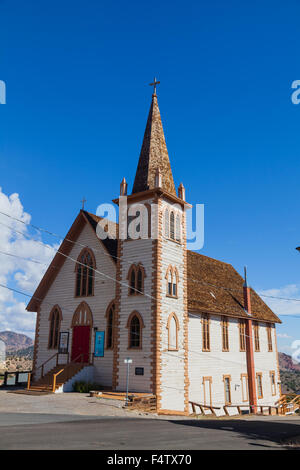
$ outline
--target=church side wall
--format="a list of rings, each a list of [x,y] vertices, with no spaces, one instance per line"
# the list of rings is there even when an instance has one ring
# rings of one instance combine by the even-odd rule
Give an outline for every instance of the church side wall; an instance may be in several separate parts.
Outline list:
[[[72,330],[71,325],[73,314],[80,303],[84,301],[88,304],[92,312],[94,322],[93,327],[97,327],[99,331],[106,331],[106,320],[105,316],[106,310],[109,304],[115,297],[115,282],[95,273],[94,296],[86,297],[75,297],[75,263],[67,258],[64,263],[41,305],[40,315],[39,336],[37,355],[37,367],[58,351],[53,349],[48,349],[49,325],[49,315],[51,310],[56,304],[61,308],[63,319],[61,323],[60,331],[69,331],[70,335],[69,340],[69,350],[71,356],[72,342]],[[96,266],[98,270],[115,279],[116,271],[116,267],[114,263],[90,226],[85,225],[77,240],[77,242],[92,249],[96,259]],[[112,377],[112,372],[113,352],[110,350],[104,350],[104,357],[95,358],[95,363],[94,380],[102,385],[111,385]],[[76,260],[83,247],[75,243],[69,255]],[[91,342],[90,351],[94,352],[94,331],[92,327],[91,336]],[[45,368],[45,372],[55,366],[54,361],[50,361]],[[63,363],[64,357],[59,360]]]
[[[190,382],[189,399],[200,404],[209,404],[208,389],[208,381],[211,380],[211,404],[217,406],[223,406],[225,403],[225,390],[223,378],[224,375],[230,376],[231,382],[231,404],[243,404],[243,400],[242,379],[241,374],[247,374],[246,352],[240,352],[238,319],[233,318],[229,318],[229,352],[222,352],[222,341],[221,316],[210,315],[210,352],[202,351],[202,327],[201,316],[196,316],[193,314],[189,314],[189,376]],[[258,404],[274,405],[275,401],[279,398],[278,375],[277,360],[275,342],[275,327],[272,332],[273,336],[273,352],[268,351],[266,323],[259,323],[260,339],[260,352],[254,352],[255,364],[255,372],[262,372],[263,394],[263,398],[258,399]],[[276,395],[272,395],[270,375],[270,371],[275,371],[276,391]]]

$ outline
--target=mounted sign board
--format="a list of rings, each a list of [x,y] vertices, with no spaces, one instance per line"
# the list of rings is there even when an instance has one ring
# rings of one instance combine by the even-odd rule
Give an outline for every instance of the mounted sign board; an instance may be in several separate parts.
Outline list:
[[[62,354],[66,354],[68,353],[69,339],[69,332],[60,332],[59,346],[59,350],[58,352]]]
[[[103,357],[104,355],[104,344],[105,332],[103,331],[96,331],[95,334],[95,341],[94,356],[97,357]]]

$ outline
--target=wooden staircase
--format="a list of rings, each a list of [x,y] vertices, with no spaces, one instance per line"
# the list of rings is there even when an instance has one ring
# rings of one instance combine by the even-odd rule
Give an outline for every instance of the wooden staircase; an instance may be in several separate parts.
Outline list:
[[[80,363],[73,363],[69,364],[60,364],[54,367],[41,378],[35,382],[30,383],[29,388],[26,389],[29,391],[48,393],[53,393],[57,390],[62,386],[75,375],[86,366],[86,364]]]
[[[27,388],[26,390],[17,390],[11,393],[29,394],[32,395],[38,395],[54,393],[67,382],[85,367],[93,364],[93,355],[92,357],[92,361],[88,360],[88,362],[83,362],[86,356],[85,354],[81,354],[70,363],[68,354],[68,362],[65,364],[59,364],[59,357],[60,353],[56,353],[36,369],[35,374],[39,368],[41,371],[41,377],[36,381],[32,380],[33,376],[29,373]],[[56,359],[56,365],[46,373],[44,373],[44,368],[46,364]]]

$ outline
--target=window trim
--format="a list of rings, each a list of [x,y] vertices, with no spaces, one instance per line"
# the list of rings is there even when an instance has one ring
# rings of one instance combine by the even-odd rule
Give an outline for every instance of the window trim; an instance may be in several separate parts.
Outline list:
[[[202,351],[205,352],[210,352],[210,318],[208,314],[203,314],[201,319],[202,329]],[[205,336],[205,330],[206,332],[206,339]],[[206,330],[204,329],[207,328]]]
[[[128,296],[139,296],[144,295],[144,281],[146,277],[146,275],[144,267],[140,261],[138,264],[132,264],[129,269],[127,276],[128,284]],[[138,275],[140,271],[142,276],[141,283],[143,288],[139,289],[138,288]],[[135,284],[134,289],[131,285],[131,277],[134,272],[135,279],[134,277]]]
[[[59,345],[59,339],[60,333],[61,323],[63,319],[62,314],[60,307],[56,304],[51,310],[48,319],[49,323],[48,344],[48,349],[58,349]],[[57,337],[55,339],[56,323],[56,317],[58,317]],[[54,315],[55,315],[53,327],[53,331],[52,328],[52,320]],[[56,339],[56,342],[53,340]]]
[[[138,311],[134,310],[129,316],[127,322],[126,327],[128,330],[128,345],[127,349],[130,350],[140,350],[142,349],[143,329],[145,327],[142,316],[141,315]],[[139,346],[131,346],[131,340],[130,331],[132,319],[136,316],[139,320],[140,326],[140,342]]]
[[[271,392],[272,396],[275,396],[276,394],[276,377],[275,370],[271,370],[269,373],[271,385]],[[273,387],[272,379],[272,375],[274,378],[274,385]]]
[[[224,316],[222,316],[221,319],[221,324],[222,344],[222,351],[224,352],[228,352],[230,351],[229,344],[229,321],[228,317]]]
[[[238,325],[239,329],[239,347],[240,352],[245,352],[246,350],[246,320],[242,319],[239,319]]]
[[[248,374],[246,373],[241,373],[241,378],[242,396],[242,401],[244,402],[248,402],[249,400],[249,391],[248,386],[249,388],[248,379]],[[246,380],[246,386],[245,384],[246,390],[244,390],[244,383],[243,378],[247,379]]]
[[[203,388],[204,399],[204,403],[206,406],[212,406],[212,376],[203,376],[202,382]],[[210,404],[208,405],[206,403],[206,395],[205,382],[209,381],[210,399]]]
[[[259,323],[258,321],[254,321],[253,324],[254,342],[255,352],[260,352],[260,345],[259,328]]]
[[[105,349],[108,350],[112,350],[114,349],[115,339],[115,300],[112,300],[107,307],[105,316],[106,318],[105,345]],[[108,346],[108,341],[109,335],[108,333],[110,325],[109,324],[109,317],[112,312],[112,316],[111,335],[111,346]]]
[[[268,324],[266,324],[267,332],[268,351],[269,352],[273,352],[273,346],[272,333],[272,329],[273,331],[272,325]]]
[[[231,383],[231,375],[229,374],[225,374],[224,376],[223,374],[224,391],[225,405],[231,405],[232,403]],[[226,380],[228,380],[229,386],[229,396],[230,400],[228,402],[226,399]]]
[[[263,385],[262,376],[262,372],[257,372],[256,375],[256,383],[257,393],[257,397],[258,399],[262,399],[263,397]],[[261,394],[260,396],[259,389],[259,382],[258,377],[260,377],[261,390]]]
[[[166,327],[168,331],[168,351],[177,351],[179,350],[178,343],[178,333],[180,329],[179,321],[177,315],[173,312],[169,315]],[[173,318],[174,318],[176,325],[176,345],[175,347],[171,347],[170,344],[170,323],[172,319]]]
[[[179,209],[175,209],[171,206],[167,207],[163,210],[163,235],[166,239],[178,244],[182,244],[182,214]],[[171,228],[174,228],[174,233],[172,230],[173,238],[171,235]],[[173,215],[174,219],[171,224],[171,217]],[[179,237],[176,236],[179,235]]]
[[[166,281],[166,297],[178,299],[178,293],[179,275],[178,270],[176,266],[169,265],[167,269],[165,277]],[[169,292],[169,274],[171,274],[171,295]],[[174,286],[175,285],[176,287],[176,291],[175,295],[173,294]],[[174,281],[174,277],[175,277],[176,283],[172,282]]]
[[[77,258],[77,260],[74,271],[75,273],[75,285],[74,298],[82,298],[94,296],[95,278],[95,269],[97,269],[95,256],[91,248],[87,247],[84,247],[79,254]],[[90,255],[92,260],[92,265],[89,267],[92,268],[92,293],[88,295],[89,279],[89,275],[87,271],[86,288],[86,294],[82,295],[83,287],[83,275],[81,272],[80,287],[80,293],[81,294],[77,295],[77,286],[79,273],[78,271],[84,267],[81,263],[81,259],[85,254],[89,254]]]

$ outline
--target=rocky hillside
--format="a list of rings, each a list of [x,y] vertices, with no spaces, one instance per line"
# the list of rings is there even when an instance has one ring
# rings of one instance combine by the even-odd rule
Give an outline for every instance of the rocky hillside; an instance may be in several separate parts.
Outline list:
[[[4,342],[6,346],[6,354],[16,351],[20,350],[24,350],[28,348],[33,346],[33,340],[29,337],[23,334],[16,333],[11,331],[4,331],[0,332],[0,340],[4,341]]]
[[[284,353],[279,352],[279,357],[280,373],[282,393],[296,393],[300,394],[300,364],[294,364],[292,357]]]
[[[280,370],[295,371],[299,371],[300,373],[300,364],[294,364],[293,361],[292,357],[284,353],[280,352],[278,354],[279,358],[279,362]]]

